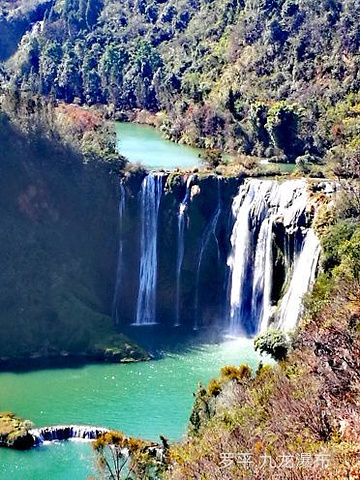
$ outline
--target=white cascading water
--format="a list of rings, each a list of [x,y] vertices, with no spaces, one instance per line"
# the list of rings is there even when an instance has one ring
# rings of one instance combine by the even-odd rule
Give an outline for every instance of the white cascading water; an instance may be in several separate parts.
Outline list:
[[[41,428],[28,430],[33,437],[36,445],[40,445],[45,442],[68,440],[77,440],[92,441],[96,439],[101,435],[109,431],[110,430],[100,427],[87,426],[77,425],[61,425],[57,426],[43,427]]]
[[[230,318],[229,333],[234,336],[243,333],[252,334],[267,328],[271,310],[272,248],[272,232],[274,221],[281,220],[288,235],[293,233],[300,228],[298,222],[306,210],[307,201],[306,184],[304,180],[286,181],[280,184],[274,181],[249,179],[240,187],[238,195],[234,198],[232,210],[235,221],[231,237],[232,252],[228,260],[230,271]],[[288,263],[291,254],[286,254]]]
[[[126,191],[124,185],[120,182],[120,187],[119,210],[119,241],[118,260],[117,267],[116,282],[113,302],[112,311],[112,317],[115,323],[119,325],[119,310],[118,301],[122,282],[123,260],[123,238],[122,234],[123,218],[124,213],[126,204]]]
[[[273,223],[271,218],[265,218],[261,225],[255,252],[255,257],[253,281],[251,310],[254,317],[260,319],[261,324],[260,330],[261,332],[263,320],[267,319],[269,315],[269,310],[271,306],[271,288],[272,266],[272,227]]]
[[[272,279],[273,261],[272,249],[273,229],[273,218],[269,218],[265,224],[266,228],[266,234],[265,255],[262,259],[262,267],[264,268],[263,275],[263,292],[262,311],[259,318],[261,318],[259,331],[262,332],[266,330],[268,326],[268,321],[270,317],[272,309],[271,300]],[[256,269],[254,277],[255,279],[258,274]],[[260,256],[260,252],[258,255]]]
[[[289,331],[295,328],[300,316],[303,311],[302,301],[303,297],[308,291],[315,278],[316,270],[320,252],[320,242],[312,229],[310,229],[305,238],[301,252],[295,263],[293,272],[290,284],[281,302],[278,317],[277,327],[285,331]]]
[[[259,223],[257,217],[260,216],[262,222],[268,208],[266,203],[265,198],[272,186],[272,182],[268,181],[258,181],[250,180],[240,187],[239,193],[234,199],[232,208],[235,219],[235,223],[232,232],[231,239],[232,251],[228,261],[231,272],[230,277],[230,325],[229,334],[234,335],[242,333],[242,324],[246,316],[251,315],[252,293],[251,270],[254,264],[255,258],[258,257],[258,267],[261,276],[263,273],[261,258],[265,258],[262,254],[254,255],[256,248],[256,243],[254,238],[255,230]],[[266,232],[262,232],[264,238]]]
[[[221,182],[219,177],[217,177],[217,205],[215,210],[202,236],[201,245],[198,260],[196,278],[195,303],[195,313],[194,330],[197,330],[199,326],[199,283],[201,267],[204,253],[211,237],[213,237],[217,245],[219,251],[218,241],[216,235],[216,228],[221,211],[221,193],[220,188]]]
[[[141,224],[140,261],[139,288],[137,300],[136,316],[135,325],[139,326],[146,325],[150,325],[156,323],[156,297],[157,275],[157,247],[158,225],[158,216],[163,187],[163,175],[158,173],[150,174],[146,175],[141,186]]]
[[[190,199],[191,187],[191,183],[193,179],[193,175],[191,175],[187,178],[186,185],[186,190],[184,198],[180,204],[177,218],[178,220],[178,238],[177,247],[176,278],[176,309],[175,322],[174,326],[180,326],[180,307],[181,285],[181,272],[184,255],[184,238],[186,217],[185,216],[186,210]]]

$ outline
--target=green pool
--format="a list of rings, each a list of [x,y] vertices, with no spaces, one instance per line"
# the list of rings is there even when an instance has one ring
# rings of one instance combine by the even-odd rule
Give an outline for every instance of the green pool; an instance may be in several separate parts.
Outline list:
[[[248,339],[238,339],[215,345],[204,345],[190,349],[183,353],[165,354],[162,359],[144,363],[116,365],[103,364],[72,368],[41,370],[24,373],[0,373],[0,410],[9,410],[30,419],[38,426],[61,424],[88,424],[119,429],[128,434],[156,440],[161,433],[173,440],[179,440],[185,431],[193,399],[192,393],[197,387],[198,381],[207,382],[218,373],[222,365],[246,363],[255,368],[260,358],[254,351],[252,341]],[[27,452],[0,449],[0,480],[64,479],[81,480],[92,474],[93,460],[90,444],[69,441],[39,447]]]

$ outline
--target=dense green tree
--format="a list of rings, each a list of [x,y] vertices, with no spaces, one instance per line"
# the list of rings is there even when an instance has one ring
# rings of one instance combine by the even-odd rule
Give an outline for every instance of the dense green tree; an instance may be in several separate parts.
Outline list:
[[[118,106],[118,102],[119,94],[122,88],[123,78],[123,70],[129,60],[128,52],[121,46],[112,43],[107,45],[102,56],[101,57],[99,63],[99,73],[101,80],[102,89],[103,93],[103,97],[106,101]]]
[[[330,152],[333,147],[349,148],[347,123],[331,114],[332,109],[359,90],[358,54],[360,47],[360,35],[358,25],[360,10],[357,0],[305,0],[301,1],[249,0],[190,0],[185,6],[178,0],[125,0],[121,2],[109,0],[55,0],[41,25],[35,25],[36,35],[27,35],[21,43],[16,61],[9,62],[11,83],[27,90],[34,89],[49,95],[51,90],[59,99],[70,101],[76,97],[85,102],[108,102],[120,109],[142,108],[167,111],[166,130],[170,138],[200,145],[270,156],[277,155],[292,161],[308,152],[318,157]],[[4,11],[0,26],[6,33],[0,38],[8,38],[8,24],[14,25]],[[333,128],[337,123],[344,134],[332,135]],[[73,54],[64,46],[69,42]]]
[[[249,118],[250,117],[252,129],[256,140],[260,142],[264,147],[268,146],[270,142],[270,138],[268,130],[266,127],[267,123],[267,117],[269,110],[269,106],[261,102],[258,102],[251,106]]]
[[[285,153],[285,155],[294,156],[301,152],[301,148],[299,144],[298,132],[299,126],[299,115],[296,106],[287,104],[286,102],[279,102],[274,105],[268,110],[267,119],[265,126],[273,145]]]
[[[57,74],[58,68],[60,64],[62,56],[62,52],[61,45],[56,42],[49,42],[42,51],[40,55],[39,62],[39,68],[40,72],[41,84],[42,93],[49,94],[53,88],[56,90],[57,82],[56,84]]]
[[[82,81],[79,66],[79,62],[72,49],[69,49],[64,55],[58,69],[57,83],[61,97],[65,99],[65,101],[70,102],[74,101],[74,97],[82,98]]]

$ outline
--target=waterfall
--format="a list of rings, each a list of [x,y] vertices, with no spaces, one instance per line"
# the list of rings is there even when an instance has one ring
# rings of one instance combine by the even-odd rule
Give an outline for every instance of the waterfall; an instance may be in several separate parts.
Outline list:
[[[278,316],[278,322],[277,326],[283,330],[287,331],[291,330],[295,327],[300,316],[303,310],[302,303],[302,299],[304,295],[309,289],[315,278],[316,271],[318,260],[320,253],[320,242],[311,228],[307,234],[304,241],[303,247],[295,263],[292,277],[288,288],[282,300]]]
[[[124,185],[120,182],[120,193],[118,213],[119,213],[119,236],[118,259],[116,277],[116,282],[112,310],[112,318],[117,325],[119,322],[118,301],[122,282],[123,262],[123,237],[122,235],[123,219],[126,203],[126,191]]]
[[[209,242],[211,237],[213,237],[217,245],[218,251],[218,259],[219,257],[219,248],[218,241],[216,235],[216,228],[221,211],[221,202],[220,179],[221,178],[217,177],[217,205],[215,210],[202,236],[200,249],[197,266],[196,275],[195,303],[195,313],[194,330],[197,330],[199,326],[199,312],[199,284],[201,268],[204,253]]]
[[[181,285],[181,272],[184,255],[184,244],[185,222],[186,221],[185,214],[190,198],[190,189],[193,176],[194,175],[190,175],[186,182],[186,189],[184,198],[180,204],[177,218],[178,220],[177,254],[176,269],[176,309],[175,326],[180,326],[180,307]]]
[[[158,321],[164,324],[196,329],[203,325],[218,322],[217,331],[226,323],[225,330],[232,336],[243,334],[251,336],[267,329],[270,323],[285,329],[296,323],[301,311],[301,298],[312,281],[313,269],[304,267],[304,279],[300,276],[298,264],[304,262],[307,255],[317,263],[318,249],[314,243],[307,214],[308,198],[305,180],[276,181],[247,178],[239,188],[240,179],[228,180],[218,176],[196,181],[202,187],[195,191],[202,196],[194,209],[190,207],[191,191],[195,194],[194,175],[183,177],[181,198],[175,200],[175,193],[169,190],[166,199],[162,197],[166,174],[152,172],[142,179],[139,195],[137,179],[130,178],[120,185],[119,216],[120,239],[116,283],[112,308],[114,322],[135,325],[151,325]],[[191,283],[192,291],[187,291],[187,305],[184,305],[185,285],[184,263],[188,253],[194,265],[186,265],[187,280]],[[197,221],[206,226],[200,232]],[[160,217],[163,229],[158,225]],[[159,248],[169,250],[160,253]]]
[[[271,288],[272,266],[272,234],[273,222],[271,218],[265,218],[261,225],[261,226],[255,252],[255,258],[253,279],[251,312],[253,316],[261,321],[260,332],[264,327],[264,322],[266,325],[271,306]]]
[[[163,175],[158,173],[148,174],[144,179],[141,186],[141,232],[140,251],[141,255],[140,260],[139,287],[137,302],[135,325],[150,325],[156,323],[156,297],[157,275],[157,245],[158,223],[158,214],[163,188]]]
[[[107,429],[98,427],[75,425],[62,425],[60,426],[52,426],[29,430],[30,435],[32,435],[36,446],[43,444],[44,442],[59,441],[73,439],[92,441],[96,439],[101,435],[109,431]]]
[[[261,316],[260,333],[266,330],[268,325],[268,321],[270,317],[272,308],[271,301],[272,275],[273,266],[272,257],[272,248],[273,226],[273,219],[269,218],[266,223],[264,222],[267,227],[266,236],[265,253],[263,259],[263,263],[259,258],[259,263],[263,269],[263,298]],[[258,270],[255,269],[255,278],[258,278],[259,276]],[[259,248],[259,256],[261,251]]]
[[[273,225],[275,221],[281,221],[288,236],[300,231],[300,225],[306,209],[307,198],[305,181],[286,181],[281,184],[268,180],[257,180],[249,179],[240,187],[238,195],[234,198],[232,210],[235,221],[231,236],[232,251],[228,259],[228,265],[230,269],[230,318],[229,333],[234,336],[243,333],[252,335],[258,331],[266,328],[269,320],[271,309],[272,257],[272,237]],[[288,264],[291,258],[290,247],[286,259]]]
[[[264,258],[262,249],[264,242],[259,242],[258,254],[253,255],[256,251],[256,242],[259,231],[259,226],[267,213],[268,207],[265,201],[265,197],[273,186],[273,182],[269,181],[260,181],[250,180],[240,187],[239,194],[234,198],[233,207],[233,215],[236,219],[231,236],[232,253],[227,261],[231,271],[230,278],[230,332],[233,336],[243,331],[243,320],[247,318],[248,333],[254,333],[255,329],[252,316],[252,307],[255,302],[252,301],[252,296],[255,258],[257,257],[258,269],[261,276],[262,259]],[[262,237],[265,238],[266,234],[265,228],[263,228]],[[255,277],[255,283],[259,284],[259,279]],[[257,296],[261,293],[257,291]]]

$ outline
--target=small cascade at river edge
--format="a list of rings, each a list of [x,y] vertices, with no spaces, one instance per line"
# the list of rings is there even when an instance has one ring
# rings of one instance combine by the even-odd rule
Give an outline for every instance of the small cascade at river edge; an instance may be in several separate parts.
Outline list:
[[[120,225],[119,252],[113,310],[115,323],[123,327],[152,325],[159,324],[168,328],[177,327],[189,332],[193,330],[214,331],[232,336],[252,336],[272,326],[287,330],[295,328],[302,312],[302,300],[315,278],[320,249],[319,241],[311,227],[313,214],[309,206],[306,180],[289,180],[281,182],[259,179],[230,179],[215,175],[203,177],[195,173],[187,176],[156,172],[142,175],[136,182],[126,177],[120,187],[119,219]],[[228,304],[224,314],[224,298]]]
[[[68,440],[75,440],[92,441],[96,439],[101,435],[109,431],[107,429],[99,427],[76,425],[60,425],[56,426],[52,426],[33,429],[29,430],[29,434],[33,436],[36,446],[43,444],[45,442]]]

